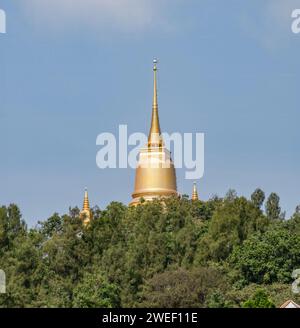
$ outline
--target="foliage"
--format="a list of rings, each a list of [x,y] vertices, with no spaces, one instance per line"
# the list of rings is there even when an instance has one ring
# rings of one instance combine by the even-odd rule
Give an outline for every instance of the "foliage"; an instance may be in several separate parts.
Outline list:
[[[279,204],[280,200],[279,196],[275,193],[271,193],[267,200],[266,205],[266,213],[268,218],[272,220],[280,219],[281,209],[280,205]]]
[[[142,293],[142,300],[141,305],[144,307],[176,308],[181,307],[204,307],[207,300],[214,290],[219,288],[224,291],[225,287],[224,277],[216,269],[210,268],[199,268],[191,270],[185,270],[181,268],[169,271],[168,271],[155,275],[145,283]]]
[[[300,209],[296,210],[290,220],[278,220],[282,217],[278,196],[271,193],[266,204],[266,214],[261,210],[265,194],[258,188],[251,196],[251,200],[238,196],[234,190],[230,190],[223,199],[216,195],[207,201],[191,201],[186,197],[165,199],[163,203],[156,201],[129,208],[121,203],[113,202],[104,209],[93,208],[93,220],[88,227],[84,227],[79,217],[79,208],[70,208],[68,215],[54,214],[47,220],[28,230],[17,205],[0,206],[0,268],[6,272],[7,284],[7,294],[0,294],[0,307],[138,307],[142,306],[157,307],[214,307],[269,306],[268,297],[278,306],[289,298],[297,299],[297,295],[291,295],[292,270],[300,268]],[[256,292],[261,286],[267,293]]]
[[[256,207],[261,208],[265,199],[265,193],[259,188],[257,188],[251,195],[251,200]]]
[[[268,224],[268,220],[257,207],[243,197],[237,198],[229,197],[218,206],[214,212],[208,229],[208,233],[200,241],[198,259],[201,263],[205,263],[206,260],[219,261],[226,260],[231,253],[234,247],[241,244],[249,235],[257,231],[264,231]]]
[[[117,285],[108,282],[104,275],[96,270],[92,273],[86,273],[83,278],[81,282],[75,287],[74,291],[73,306],[76,307],[88,307],[86,308],[94,307],[107,308],[118,307],[120,306],[119,289]]]
[[[270,300],[265,290],[263,289],[257,289],[255,293],[252,298],[243,303],[242,306],[244,308],[273,308],[276,306],[275,305],[272,300]]]
[[[283,224],[279,224],[264,233],[256,233],[251,236],[240,246],[236,247],[231,255],[230,260],[234,267],[240,270],[241,275],[246,283],[254,282],[259,283],[271,283],[276,282],[289,283],[292,281],[291,274],[294,269],[299,267],[300,251],[300,236],[292,233],[285,229]]]

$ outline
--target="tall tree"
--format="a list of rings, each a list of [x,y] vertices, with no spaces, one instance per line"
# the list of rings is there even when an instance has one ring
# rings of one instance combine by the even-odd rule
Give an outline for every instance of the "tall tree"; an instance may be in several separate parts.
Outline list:
[[[265,199],[265,193],[259,188],[258,188],[252,193],[251,198],[251,200],[253,203],[257,208],[261,208]]]
[[[225,200],[229,201],[233,201],[237,198],[237,194],[236,190],[232,189],[229,189],[226,194],[225,196]]]
[[[279,204],[280,200],[279,196],[275,193],[271,193],[267,200],[266,205],[266,213],[269,219],[273,220],[280,219],[281,209],[280,205]]]

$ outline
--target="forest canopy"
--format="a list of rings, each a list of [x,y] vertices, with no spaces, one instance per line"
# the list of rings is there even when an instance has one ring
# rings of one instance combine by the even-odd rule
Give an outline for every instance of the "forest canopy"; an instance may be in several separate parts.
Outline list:
[[[191,201],[186,197],[165,199],[163,203],[156,201],[129,208],[121,203],[113,202],[104,209],[93,208],[93,219],[88,227],[83,227],[78,208],[71,208],[66,215],[53,214],[50,218],[29,229],[23,219],[19,208],[14,204],[0,207],[0,267],[6,274],[6,294],[0,294],[0,307],[273,307],[277,307],[289,299],[300,302],[300,294],[292,293],[292,272],[300,267],[300,206],[290,218],[286,219],[281,211],[278,194],[273,193],[266,199],[263,191],[257,188],[249,199],[238,196],[232,189],[222,198],[215,196],[207,201]]]

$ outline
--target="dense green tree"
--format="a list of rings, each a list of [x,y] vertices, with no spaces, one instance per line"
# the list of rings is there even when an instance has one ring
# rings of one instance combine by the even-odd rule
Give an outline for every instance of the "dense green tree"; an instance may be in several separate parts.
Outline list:
[[[222,290],[226,289],[226,283],[222,274],[215,269],[209,268],[199,268],[187,271],[181,268],[160,273],[154,276],[146,282],[143,290],[141,294],[141,306],[146,307],[161,307],[166,308],[173,307],[177,308],[182,307],[204,307],[207,300],[216,288]]]
[[[28,229],[17,206],[0,207],[0,268],[5,271],[7,280],[7,294],[0,294],[0,307],[114,307],[155,306],[241,307],[246,301],[254,302],[257,288],[264,288],[277,307],[290,297],[300,302],[296,295],[291,294],[292,271],[299,268],[300,248],[300,211],[296,210],[290,220],[277,220],[282,217],[278,196],[269,197],[267,216],[261,210],[262,195],[259,191],[249,200],[239,196],[231,189],[224,198],[215,196],[207,201],[192,201],[187,197],[165,199],[163,203],[156,201],[131,208],[114,201],[104,209],[93,208],[94,218],[88,227],[84,227],[79,216],[79,208],[70,208],[68,215],[55,214],[32,229]]]
[[[265,199],[265,193],[259,188],[257,188],[251,195],[251,200],[256,207],[261,208]]]
[[[287,220],[286,225],[286,227],[292,232],[290,233],[295,233],[299,235],[300,235],[300,209],[299,207],[299,212],[297,208],[294,214],[293,215],[290,220]]]
[[[93,273],[87,272],[84,276],[81,282],[75,287],[74,291],[73,306],[75,307],[86,308],[84,307],[90,308],[94,307],[99,308],[111,308],[120,306],[120,298],[119,296],[120,292],[118,286],[108,281],[104,274],[95,268]]]
[[[217,261],[226,259],[230,254],[234,246],[239,245],[252,233],[256,231],[264,231],[268,223],[261,210],[254,206],[252,202],[247,201],[244,197],[236,198],[229,197],[224,200],[221,206],[218,206],[215,210],[208,228],[208,232],[200,242],[198,249],[197,260],[202,263],[208,260]]]
[[[291,232],[284,228],[284,224],[280,223],[274,227],[270,228],[266,233],[257,233],[252,235],[241,245],[236,247],[231,254],[230,259],[231,263],[241,272],[242,278],[246,283],[252,282],[261,283],[267,283],[280,282],[287,283],[291,282],[291,275],[293,270],[299,266],[300,250],[300,236]]]
[[[271,193],[267,200],[266,205],[266,211],[267,217],[271,220],[275,220],[280,219],[281,209],[280,204],[279,206],[280,200],[279,196],[275,193]]]
[[[275,308],[275,304],[273,302],[268,296],[265,290],[263,289],[257,289],[257,290],[253,296],[248,300],[242,304],[242,307],[245,308]]]
[[[6,250],[12,249],[17,239],[18,238],[26,235],[26,225],[21,215],[19,208],[14,204],[12,204],[7,207],[1,207],[0,210],[0,254]]]
[[[62,232],[63,228],[63,221],[61,217],[56,213],[54,213],[49,219],[44,222],[40,222],[38,223],[40,226],[41,232],[46,238],[50,238],[54,235],[52,234],[58,234]]]
[[[212,292],[208,298],[206,302],[206,306],[209,308],[230,308],[234,306],[233,302],[225,297],[224,292],[219,292],[221,291],[217,290],[213,292]]]

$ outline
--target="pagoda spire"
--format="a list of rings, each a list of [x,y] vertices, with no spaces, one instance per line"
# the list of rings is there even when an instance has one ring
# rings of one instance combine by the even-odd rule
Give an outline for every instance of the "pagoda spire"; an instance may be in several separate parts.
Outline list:
[[[148,147],[162,147],[163,145],[163,141],[162,141],[160,125],[159,120],[158,110],[157,89],[157,63],[158,63],[157,59],[154,59],[153,61],[154,67],[153,65],[154,79],[153,98],[152,111],[152,115],[151,126],[148,139]]]
[[[197,185],[195,181],[193,184],[193,185],[192,201],[194,201],[199,200],[198,195],[197,189]]]
[[[85,188],[84,198],[82,211],[80,213],[80,217],[83,221],[83,223],[85,226],[88,225],[93,217],[92,212],[90,208],[90,206],[89,201],[87,188]]]
[[[90,208],[88,195],[88,191],[87,188],[85,188],[84,199],[83,206],[83,210],[88,210],[89,212]]]
[[[147,145],[139,150],[139,158],[136,170],[134,190],[132,194],[132,200],[130,203],[131,206],[135,206],[141,203],[141,198],[145,201],[151,201],[155,199],[161,199],[173,196],[178,196],[177,189],[175,166],[172,161],[170,151],[165,146],[162,138],[159,120],[157,94],[157,61],[156,58],[153,62],[154,82],[151,126]]]

